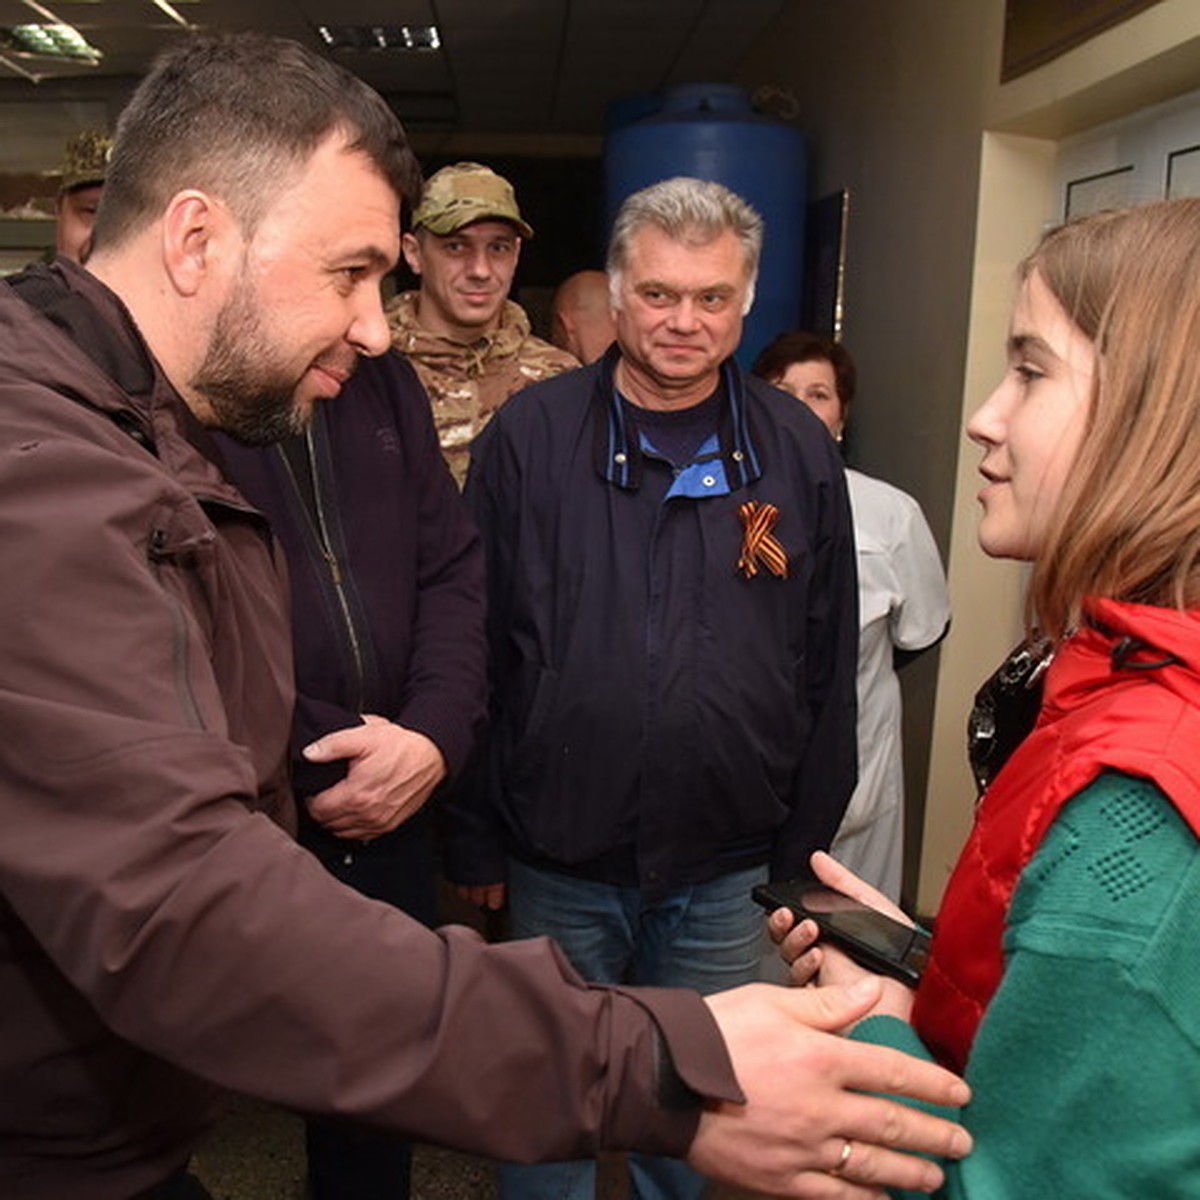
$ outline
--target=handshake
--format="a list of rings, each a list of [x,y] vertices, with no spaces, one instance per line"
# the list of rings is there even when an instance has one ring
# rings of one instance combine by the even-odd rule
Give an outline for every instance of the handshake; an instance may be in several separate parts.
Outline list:
[[[935,1106],[960,1107],[970,1098],[968,1086],[945,1069],[891,1049],[847,1040],[837,1035],[876,1008],[882,995],[879,980],[867,979],[849,987],[783,988],[768,984],[755,984],[707,997],[746,1097],[746,1105],[718,1104],[705,1110],[688,1161],[706,1176],[775,1196],[845,1200],[883,1196],[885,1186],[932,1192],[942,1183],[942,1169],[917,1154],[960,1159],[971,1150],[971,1139],[963,1127],[889,1097],[900,1096]]]
[[[971,1150],[971,1138],[961,1126],[890,1097],[902,1097],[942,1108],[960,1108],[970,1098],[967,1084],[938,1066],[888,1048],[839,1037],[867,1015],[909,1016],[913,991],[928,943],[926,936],[883,896],[872,892],[825,854],[813,857],[819,877],[805,895],[785,884],[755,889],[755,900],[773,910],[768,927],[790,967],[793,983],[824,985],[787,989],[758,984],[708,997],[747,1100],[745,1107],[718,1105],[704,1113],[689,1159],[702,1173],[771,1195],[840,1198],[882,1196],[886,1187],[932,1192],[944,1181],[940,1167],[917,1154],[960,1159]],[[846,955],[829,953],[824,946],[838,946]],[[865,975],[852,958],[878,974]]]

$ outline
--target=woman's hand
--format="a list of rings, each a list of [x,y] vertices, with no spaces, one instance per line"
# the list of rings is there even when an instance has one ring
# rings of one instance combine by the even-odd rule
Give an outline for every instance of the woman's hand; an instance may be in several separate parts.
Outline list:
[[[841,985],[850,986],[873,973],[862,967],[841,951],[831,945],[824,945],[820,950],[821,960],[815,982],[821,985]],[[863,1018],[883,1015],[895,1017],[906,1022],[910,1021],[914,998],[914,991],[899,980],[885,976],[872,976],[880,981],[881,989],[880,999]],[[849,1033],[858,1022],[856,1021],[842,1032]]]
[[[827,853],[818,850],[810,857],[810,863],[817,878],[828,886],[908,926],[916,924],[905,913],[886,896],[864,881]]]
[[[791,909],[780,907],[771,912],[767,918],[769,935],[780,948],[780,955],[789,966],[790,982],[795,986],[804,986],[815,982],[822,965],[825,947],[818,945],[819,931],[814,921],[806,919],[797,923]]]
[[[871,973],[829,943],[818,943],[819,930],[813,920],[803,920],[797,924],[792,913],[785,907],[772,913],[768,919],[768,928],[771,936],[780,946],[781,955],[789,965],[791,982],[798,987],[813,983],[851,986]],[[913,924],[909,917],[886,897],[824,852],[812,855],[811,864],[818,879],[828,886],[907,925]],[[906,1021],[910,1018],[913,998],[912,990],[897,980],[879,976],[882,988],[881,998],[868,1015],[890,1015]]]

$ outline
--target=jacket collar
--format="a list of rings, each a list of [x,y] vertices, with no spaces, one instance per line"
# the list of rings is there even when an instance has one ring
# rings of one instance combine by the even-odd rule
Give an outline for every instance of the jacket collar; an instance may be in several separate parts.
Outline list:
[[[635,429],[630,427],[615,380],[615,370],[620,357],[619,345],[614,343],[601,359],[592,396],[594,437],[593,450],[596,469],[609,483],[627,490],[637,490],[642,483],[643,455]],[[745,380],[734,359],[729,358],[720,365],[720,388],[722,393],[718,421],[719,453],[731,491],[744,487],[760,478],[763,473],[760,458],[752,437],[747,409]]]
[[[71,342],[99,372],[103,383],[90,399],[94,407],[144,410],[150,405],[159,373],[130,313],[118,296],[87,271],[70,260],[59,257],[51,264],[36,264],[6,281],[20,301]],[[48,375],[43,381],[58,388],[67,388],[79,375],[79,364],[68,360],[47,361]],[[29,329],[36,336],[43,333],[52,338],[53,334],[41,322],[33,320]]]
[[[0,383],[11,375],[24,383],[30,378],[30,362],[38,383],[104,415],[148,452],[169,461],[169,469],[192,493],[243,508],[247,505],[218,469],[219,456],[209,431],[201,426],[158,364],[120,297],[84,268],[60,257],[50,266],[38,265],[5,281],[0,290],[0,343],[23,348],[8,362],[0,355]]]

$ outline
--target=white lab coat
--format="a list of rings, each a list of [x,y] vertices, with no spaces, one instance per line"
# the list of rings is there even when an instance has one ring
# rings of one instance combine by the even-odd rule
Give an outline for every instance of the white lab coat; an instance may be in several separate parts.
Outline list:
[[[859,780],[831,849],[833,855],[893,899],[899,899],[903,852],[903,780],[900,684],[893,665],[893,650],[921,650],[940,639],[951,617],[945,575],[934,540],[917,501],[894,486],[849,469],[846,473],[855,529],[859,580],[860,636],[857,683]]]

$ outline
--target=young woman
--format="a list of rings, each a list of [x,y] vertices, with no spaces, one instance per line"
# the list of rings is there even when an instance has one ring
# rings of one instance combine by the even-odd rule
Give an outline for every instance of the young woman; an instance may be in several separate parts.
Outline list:
[[[901,688],[896,668],[936,645],[948,627],[950,612],[945,575],[936,545],[917,501],[893,485],[848,468],[845,476],[852,508],[857,556],[859,613],[857,676],[858,782],[830,850],[839,861],[893,900],[900,898],[904,834]],[[852,357],[842,344],[817,334],[799,331],[779,334],[758,356],[752,372],[802,400],[822,421],[836,441],[841,444],[856,392],[857,371]]]
[[[967,427],[983,450],[980,541],[987,554],[1033,561],[1027,611],[1031,645],[1050,656],[1037,723],[990,782],[941,906],[930,964],[916,993],[888,982],[882,1005],[852,1031],[855,1038],[921,1049],[965,1073],[976,1097],[964,1115],[977,1147],[966,1163],[948,1166],[946,1195],[974,1200],[1059,1197],[1200,1197],[1200,503],[1200,200],[1180,200],[1094,216],[1051,232],[1022,267],[1008,344],[1009,372]],[[835,951],[812,946],[807,922],[788,934],[783,949],[797,980],[845,981],[862,972]],[[898,911],[826,856],[814,862],[825,881],[896,915]],[[777,912],[771,930],[782,938],[791,922]]]

